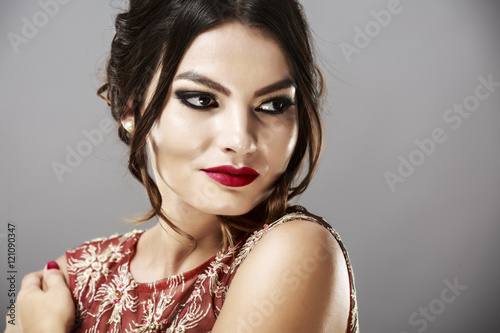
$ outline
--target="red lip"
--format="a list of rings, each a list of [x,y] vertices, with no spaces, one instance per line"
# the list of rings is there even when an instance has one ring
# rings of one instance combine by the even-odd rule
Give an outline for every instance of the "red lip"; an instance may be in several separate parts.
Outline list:
[[[233,175],[258,175],[258,172],[250,168],[246,167],[245,167],[238,169],[232,166],[228,165],[223,165],[225,166],[221,166],[205,169],[203,169],[203,171],[214,172],[218,172],[225,173]]]
[[[202,170],[212,179],[223,185],[233,187],[240,187],[245,186],[253,182],[257,178],[259,174],[254,170],[250,168],[245,167],[238,169],[234,167],[229,165],[228,165],[205,169]]]

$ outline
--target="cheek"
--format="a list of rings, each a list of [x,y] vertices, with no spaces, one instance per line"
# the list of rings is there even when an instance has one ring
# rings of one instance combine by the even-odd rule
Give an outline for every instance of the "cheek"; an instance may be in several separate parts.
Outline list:
[[[296,118],[286,118],[282,119],[274,118],[269,125],[263,128],[259,136],[259,140],[261,143],[261,149],[268,155],[269,163],[276,168],[276,173],[282,173],[286,168],[297,143],[298,133],[298,126]]]
[[[193,133],[187,134],[187,125],[185,121],[168,112],[164,112],[159,121],[155,124],[151,130],[149,138],[150,142],[150,149],[153,153],[156,168],[160,173],[162,177],[179,176],[176,170],[181,171],[185,165],[186,161],[190,160],[196,148],[193,144]]]
[[[191,157],[195,154],[200,152],[206,142],[206,125],[199,114],[186,109],[182,106],[176,105],[180,103],[173,99],[169,100],[156,126],[151,130],[151,138],[156,146],[157,153],[161,155],[168,155],[169,160],[177,158]]]

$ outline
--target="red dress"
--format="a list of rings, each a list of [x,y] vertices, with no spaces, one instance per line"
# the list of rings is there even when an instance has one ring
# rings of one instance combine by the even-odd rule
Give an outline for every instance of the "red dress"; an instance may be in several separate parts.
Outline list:
[[[288,208],[285,215],[271,224],[256,232],[245,234],[236,241],[234,246],[218,254],[193,270],[151,283],[137,283],[133,278],[129,269],[130,260],[135,250],[138,239],[144,231],[135,230],[126,234],[93,240],[66,252],[70,287],[76,307],[76,320],[72,332],[189,332],[210,332],[224,303],[225,296],[234,275],[248,254],[264,234],[281,223],[298,219],[319,223],[328,229],[338,242],[344,254],[348,269],[351,293],[351,302],[348,326],[348,333],[359,332],[356,296],[353,273],[347,252],[337,232],[320,217],[310,213],[303,207],[296,205]],[[243,330],[246,323],[240,323]]]

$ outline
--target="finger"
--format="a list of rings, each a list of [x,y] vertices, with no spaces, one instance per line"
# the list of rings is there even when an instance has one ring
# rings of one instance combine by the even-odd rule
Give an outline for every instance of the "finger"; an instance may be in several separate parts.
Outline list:
[[[43,291],[46,291],[48,288],[47,281],[46,283],[45,277],[48,271],[51,270],[59,270],[59,265],[54,261],[49,261],[45,266],[43,271],[42,288]]]
[[[49,262],[46,268],[43,272],[43,289],[44,291],[50,288],[56,288],[63,287],[67,288],[63,273],[58,268],[57,264],[54,262]]]
[[[38,290],[41,289],[42,283],[43,273],[42,269],[41,271],[33,272],[26,275],[24,277],[22,280],[21,286],[21,290],[25,290],[34,289]]]

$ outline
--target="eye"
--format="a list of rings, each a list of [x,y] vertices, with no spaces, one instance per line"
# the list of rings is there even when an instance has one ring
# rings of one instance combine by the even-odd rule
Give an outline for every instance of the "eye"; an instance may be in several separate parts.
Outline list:
[[[198,109],[213,108],[219,106],[214,97],[210,95],[206,94],[187,92],[182,92],[181,91],[174,93],[178,96],[176,97],[181,100],[181,102],[190,107]]]
[[[255,110],[259,111],[272,114],[279,114],[283,113],[291,106],[295,105],[293,101],[289,98],[283,97],[284,98],[279,98],[268,101],[261,104]]]
[[[198,96],[193,96],[185,99],[186,102],[194,106],[199,107],[213,107],[218,105],[216,101],[212,98],[208,96],[205,96],[202,95]]]

